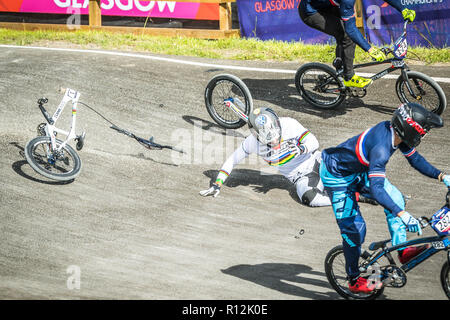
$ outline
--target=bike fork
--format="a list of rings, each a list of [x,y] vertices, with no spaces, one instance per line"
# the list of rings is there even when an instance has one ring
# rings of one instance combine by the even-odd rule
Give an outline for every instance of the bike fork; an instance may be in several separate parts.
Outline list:
[[[416,100],[420,100],[421,99],[421,95],[423,95],[423,93],[418,83],[414,83],[419,92],[419,96],[416,95],[412,89],[410,83],[407,73],[408,70],[404,69],[402,69],[401,73],[401,77],[406,81],[404,81],[406,85],[407,89],[411,96],[415,98]]]

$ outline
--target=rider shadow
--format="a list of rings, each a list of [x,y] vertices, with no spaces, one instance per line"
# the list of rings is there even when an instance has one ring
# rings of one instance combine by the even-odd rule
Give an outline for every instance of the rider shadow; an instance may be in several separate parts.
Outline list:
[[[294,79],[242,79],[249,89],[251,93],[253,100],[264,101],[288,110],[305,113],[327,119],[344,115],[351,109],[364,108],[368,108],[373,111],[384,114],[392,114],[394,108],[377,104],[367,104],[361,99],[352,97],[347,99],[339,106],[333,109],[320,109],[311,105],[302,99],[295,87]],[[254,101],[254,108],[261,107],[260,103]]]
[[[224,184],[226,186],[232,188],[240,186],[252,186],[255,192],[265,194],[272,190],[277,189],[286,190],[294,201],[303,205],[298,196],[295,185],[281,175],[277,174],[266,174],[258,170],[246,169],[234,169],[231,175],[227,179]],[[202,173],[210,179],[210,184],[214,183],[218,174],[219,170],[207,170]]]
[[[20,160],[15,162],[12,165],[12,169],[19,175],[29,180],[40,183],[44,184],[55,185],[64,185],[72,183],[75,179],[73,179],[66,181],[54,181],[50,180],[50,181],[38,179],[27,174],[22,170],[23,165],[28,165],[28,162],[25,160]],[[24,148],[16,142],[10,142],[9,144],[14,146],[18,148],[20,150],[19,153],[25,159]]]
[[[232,266],[221,271],[225,274],[233,276],[244,280],[249,281],[267,288],[278,291],[284,294],[316,300],[324,300],[339,299],[339,295],[331,289],[324,273],[315,271],[309,266],[301,264],[275,263],[261,263],[263,264],[250,265],[244,264]],[[303,285],[329,289],[329,291],[325,292],[318,292],[301,286]]]

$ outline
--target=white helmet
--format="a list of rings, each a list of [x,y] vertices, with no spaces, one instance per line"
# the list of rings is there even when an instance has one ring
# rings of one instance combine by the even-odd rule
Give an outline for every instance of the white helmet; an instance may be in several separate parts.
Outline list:
[[[250,130],[260,143],[275,146],[279,144],[281,140],[281,127],[279,118],[276,114],[272,109],[263,107],[256,109],[250,114],[248,123]]]

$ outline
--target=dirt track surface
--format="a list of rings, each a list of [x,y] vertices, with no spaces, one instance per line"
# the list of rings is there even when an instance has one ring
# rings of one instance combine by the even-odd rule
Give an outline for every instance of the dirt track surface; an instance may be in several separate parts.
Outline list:
[[[0,105],[2,112],[0,119],[0,299],[340,299],[327,282],[323,266],[326,253],[341,241],[331,208],[308,208],[297,201],[294,186],[253,158],[236,168],[218,198],[202,198],[197,192],[208,187],[224,160],[249,132],[243,129],[233,132],[224,131],[211,122],[204,105],[203,92],[209,79],[217,73],[231,73],[241,78],[249,86],[257,106],[271,106],[279,115],[296,118],[317,136],[322,148],[333,146],[383,120],[389,119],[398,102],[394,89],[394,80],[378,80],[363,100],[349,99],[336,111],[321,111],[307,105],[296,92],[292,74],[240,71],[96,54],[39,51],[27,49],[0,48]],[[145,137],[153,135],[157,142],[178,145],[188,153],[182,157],[168,150],[150,152],[133,140],[110,129],[107,122],[87,108],[80,106],[77,121],[78,133],[87,130],[86,146],[79,153],[83,163],[82,173],[75,181],[63,184],[49,180],[34,172],[23,157],[23,149],[27,141],[36,136],[36,126],[44,120],[37,107],[36,100],[44,96],[50,100],[46,108],[53,113],[62,96],[57,90],[61,87],[70,87],[81,92],[81,99],[116,124]],[[446,187],[413,171],[397,153],[388,165],[388,178],[403,192],[412,197],[406,208],[414,215],[431,214],[443,204]],[[409,273],[406,287],[399,289],[386,288],[383,299],[446,299],[438,280],[444,254],[438,254]],[[432,164],[450,173],[450,126],[432,132],[418,149]],[[362,204],[361,209],[368,227],[365,249],[371,242],[389,238],[383,211],[380,207]],[[200,62],[289,69],[296,70],[296,64],[230,62],[193,59]],[[73,267],[81,271],[80,289],[69,289],[67,283]],[[450,77],[450,68],[418,68],[431,76]],[[71,117],[68,106],[60,121],[63,127]],[[450,84],[441,83],[446,95],[450,98]],[[447,109],[443,121],[450,124],[450,113]],[[428,228],[423,235],[433,235]]]

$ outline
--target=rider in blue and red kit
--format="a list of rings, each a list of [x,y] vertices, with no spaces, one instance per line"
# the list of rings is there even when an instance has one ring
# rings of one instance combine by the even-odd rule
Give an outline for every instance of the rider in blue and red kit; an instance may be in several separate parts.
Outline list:
[[[412,215],[405,211],[405,202],[402,193],[386,179],[386,166],[390,158],[398,148],[401,151],[411,166],[426,176],[437,179],[450,187],[450,176],[437,169],[428,162],[415,150],[423,137],[433,128],[443,127],[443,121],[441,117],[427,110],[419,104],[409,103],[401,106],[395,111],[391,121],[384,121],[335,147],[322,150],[322,161],[320,167],[320,176],[326,191],[331,200],[334,213],[343,238],[344,254],[346,262],[346,269],[349,279],[349,289],[353,292],[370,293],[374,288],[367,279],[359,276],[358,262],[361,252],[361,246],[364,241],[366,230],[366,226],[355,197],[355,190],[374,198],[380,205],[384,207],[388,226],[392,239],[392,245],[397,245],[407,241],[406,231],[422,234],[420,224]],[[426,245],[399,250],[399,261],[405,263],[426,249]]]
[[[298,8],[300,17],[305,24],[313,28],[330,35],[336,39],[336,57],[342,59],[344,70],[344,84],[348,87],[354,87],[363,88],[370,84],[372,80],[359,76],[354,73],[353,64],[355,53],[355,43],[377,61],[382,61],[386,59],[385,54],[378,48],[369,44],[357,28],[354,8],[355,4],[355,0],[302,0]],[[386,0],[385,1],[397,10],[402,13],[403,18],[412,22],[415,18],[416,14],[414,10],[409,9],[402,5],[400,0]]]

